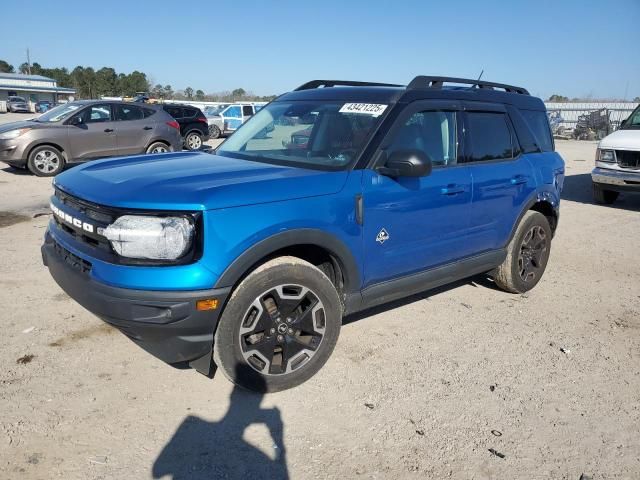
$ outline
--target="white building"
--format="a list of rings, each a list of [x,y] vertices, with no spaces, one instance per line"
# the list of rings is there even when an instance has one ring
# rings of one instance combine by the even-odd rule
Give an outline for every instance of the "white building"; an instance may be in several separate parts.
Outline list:
[[[58,87],[56,80],[38,75],[28,75],[9,73],[0,73],[0,101],[6,101],[8,96],[20,96],[31,102],[36,102],[42,100],[47,100],[56,102],[72,100],[75,94],[75,90],[70,88]]]

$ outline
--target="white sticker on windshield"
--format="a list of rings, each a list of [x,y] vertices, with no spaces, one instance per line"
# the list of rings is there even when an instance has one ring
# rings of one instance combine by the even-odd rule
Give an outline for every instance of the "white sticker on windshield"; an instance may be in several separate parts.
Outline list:
[[[363,114],[378,117],[384,112],[388,105],[384,104],[376,104],[354,103],[348,103],[343,105],[339,111],[341,113],[348,113]]]

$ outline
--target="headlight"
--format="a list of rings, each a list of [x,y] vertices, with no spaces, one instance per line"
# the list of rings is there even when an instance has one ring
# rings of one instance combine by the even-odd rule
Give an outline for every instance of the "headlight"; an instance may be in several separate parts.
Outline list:
[[[613,150],[599,150],[598,161],[608,163],[615,163],[615,154]]]
[[[30,130],[30,128],[23,128],[19,129],[11,130],[7,132],[5,132],[0,134],[0,139],[5,140],[13,139],[18,137],[22,135]]]
[[[159,217],[126,215],[120,217],[101,232],[110,242],[115,251],[120,255],[129,258],[163,260],[174,260],[180,258],[190,249],[194,234],[194,226],[192,221],[185,217]]]

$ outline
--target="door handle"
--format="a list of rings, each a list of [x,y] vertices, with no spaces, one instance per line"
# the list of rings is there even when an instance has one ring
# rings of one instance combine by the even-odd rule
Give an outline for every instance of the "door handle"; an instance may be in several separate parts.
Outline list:
[[[528,177],[524,175],[517,175],[513,177],[512,177],[510,181],[511,184],[514,185],[524,184],[528,182]]]
[[[110,133],[114,131],[113,129],[108,128],[103,131],[106,133]]]
[[[465,188],[464,187],[459,185],[452,184],[446,186],[441,189],[441,194],[444,195],[454,195],[465,192]]]
[[[146,126],[142,129],[145,130],[152,130],[153,128],[154,127]]]

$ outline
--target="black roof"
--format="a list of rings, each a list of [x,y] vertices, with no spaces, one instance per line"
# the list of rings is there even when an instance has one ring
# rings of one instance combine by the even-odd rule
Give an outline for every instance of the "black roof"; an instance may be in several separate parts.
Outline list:
[[[349,102],[361,102],[389,104],[394,103],[405,103],[422,99],[434,99],[491,102],[510,104],[520,108],[539,110],[544,110],[544,104],[541,99],[530,95],[526,88],[499,83],[468,79],[445,77],[418,76],[413,79],[407,87],[397,85],[376,83],[329,80],[316,80],[308,82],[292,92],[287,93],[279,97],[278,101],[313,100],[331,100]],[[444,83],[455,84],[448,86]]]

